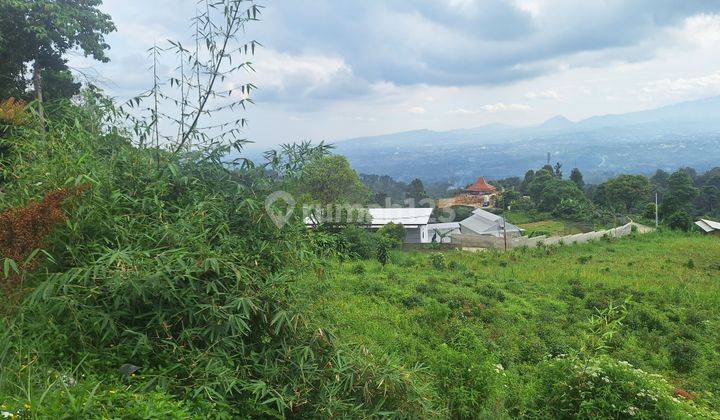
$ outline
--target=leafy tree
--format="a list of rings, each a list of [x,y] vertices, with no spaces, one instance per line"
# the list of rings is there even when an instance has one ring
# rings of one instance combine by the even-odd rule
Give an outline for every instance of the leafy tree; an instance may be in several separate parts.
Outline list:
[[[382,239],[378,241],[376,253],[376,257],[380,264],[384,266],[388,263],[389,259],[389,248],[388,241]]]
[[[381,236],[385,238],[391,243],[393,247],[399,248],[404,243],[406,236],[406,231],[405,227],[401,224],[397,224],[390,222],[379,229],[377,233]]]
[[[666,223],[670,228],[679,230],[688,231],[692,226],[692,221],[691,216],[686,212],[681,210],[673,213],[666,219]]]
[[[679,211],[689,212],[693,200],[697,196],[698,192],[694,185],[692,178],[685,171],[679,170],[669,176],[667,183],[667,191],[660,207],[660,211],[665,217]]]
[[[585,206],[589,206],[587,199],[581,190],[572,181],[562,180],[556,177],[554,171],[552,172],[545,169],[541,169],[535,173],[535,176],[528,186],[528,193],[537,206],[540,211],[552,211],[564,200],[572,199]]]
[[[711,213],[716,210],[720,201],[720,188],[714,185],[704,185],[700,190],[699,200],[701,205],[703,209]]]
[[[368,193],[361,183],[357,174],[352,168],[345,157],[337,155],[333,155],[314,159],[303,168],[299,183],[299,191],[307,194],[314,200],[322,204],[353,203],[366,201]]]
[[[109,47],[103,37],[116,29],[109,15],[103,13],[97,8],[102,4],[101,0],[0,0],[0,29],[2,36],[3,70],[10,71],[10,84],[6,83],[4,88],[13,91],[24,90],[26,65],[32,61],[32,83],[35,97],[38,101],[41,122],[44,127],[43,97],[44,93],[44,77],[61,81],[66,88],[54,91],[76,93],[72,83],[68,83],[68,68],[62,57],[67,51],[78,48],[87,56],[91,56],[95,59],[104,62],[109,60],[105,53]]]
[[[406,190],[405,195],[406,200],[412,200],[413,205],[416,207],[420,206],[420,202],[428,197],[423,184],[421,180],[415,177],[408,186]]]
[[[513,189],[503,191],[501,198],[500,203],[503,209],[507,210],[511,203],[521,198],[523,196],[519,192]]]
[[[606,207],[625,212],[632,212],[638,210],[648,202],[650,194],[652,188],[650,182],[645,176],[639,175],[630,175],[624,174],[607,181],[600,186],[597,195],[597,201]]]
[[[521,192],[526,193],[528,184],[533,180],[535,175],[535,171],[531,169],[525,173],[523,181],[521,183],[519,188]]]
[[[666,190],[668,181],[670,176],[670,174],[662,169],[658,169],[653,175],[650,179],[652,183],[656,185],[657,189],[662,193]]]
[[[582,174],[578,168],[573,168],[570,175],[570,180],[575,183],[578,187],[578,188],[582,189],[585,185]]]
[[[555,207],[552,212],[554,216],[564,219],[575,220],[587,220],[591,215],[589,202],[586,200],[580,200],[572,198],[564,198]]]
[[[554,175],[558,178],[562,179],[563,175],[562,174],[562,164],[559,162],[557,162],[554,167]]]

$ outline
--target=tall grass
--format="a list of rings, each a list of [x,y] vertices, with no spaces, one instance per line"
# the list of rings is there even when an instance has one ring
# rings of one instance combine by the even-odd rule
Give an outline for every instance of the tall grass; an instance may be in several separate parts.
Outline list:
[[[99,110],[67,105],[56,111],[43,137],[32,126],[22,127],[1,141],[12,151],[12,158],[2,162],[3,188],[0,209],[21,208],[52,190],[90,185],[46,240],[40,265],[26,270],[19,304],[3,308],[0,353],[0,402],[8,412],[24,415],[74,417],[117,415],[114,407],[128,405],[128,413],[143,413],[156,418],[212,415],[217,417],[355,414],[365,416],[399,407],[410,413],[424,410],[412,368],[397,365],[390,359],[370,359],[357,348],[338,347],[330,334],[307,328],[303,316],[291,306],[290,286],[298,271],[317,264],[315,241],[298,222],[279,231],[262,209],[265,195],[280,182],[253,168],[231,170],[218,162],[223,153],[212,149],[178,154],[163,153],[158,167],[155,151],[135,149],[116,127],[100,125]],[[125,363],[140,367],[134,376],[125,376],[117,369]]]

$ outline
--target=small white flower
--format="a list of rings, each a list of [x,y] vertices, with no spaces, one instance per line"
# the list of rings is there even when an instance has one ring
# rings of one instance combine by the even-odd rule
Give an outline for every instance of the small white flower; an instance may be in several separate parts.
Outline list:
[[[6,411],[2,411],[0,414],[3,418],[12,418],[14,416],[13,413],[8,412]]]

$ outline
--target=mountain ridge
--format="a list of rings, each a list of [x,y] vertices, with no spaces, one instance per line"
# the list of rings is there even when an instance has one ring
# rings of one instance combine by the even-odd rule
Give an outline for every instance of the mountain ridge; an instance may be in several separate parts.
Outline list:
[[[385,135],[359,137],[333,142],[337,153],[345,155],[357,170],[364,173],[385,174],[404,180],[418,177],[430,180],[451,180],[467,182],[481,175],[491,178],[522,175],[527,169],[539,167],[546,163],[547,153],[551,153],[551,160],[563,162],[568,166],[575,165],[588,174],[590,179],[602,179],[621,172],[636,173],[647,173],[659,168],[669,170],[683,166],[695,166],[702,169],[720,164],[720,95],[706,98],[621,114],[610,114],[594,116],[574,122],[559,114],[537,125],[517,126],[493,123],[473,128],[437,131],[427,129],[398,132]]]

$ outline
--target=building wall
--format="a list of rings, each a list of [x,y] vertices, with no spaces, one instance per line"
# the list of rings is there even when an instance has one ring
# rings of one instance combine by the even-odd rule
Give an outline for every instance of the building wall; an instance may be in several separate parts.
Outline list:
[[[406,234],[405,243],[415,244],[424,243],[430,243],[431,238],[430,238],[427,225],[423,225],[415,228],[406,228]]]

